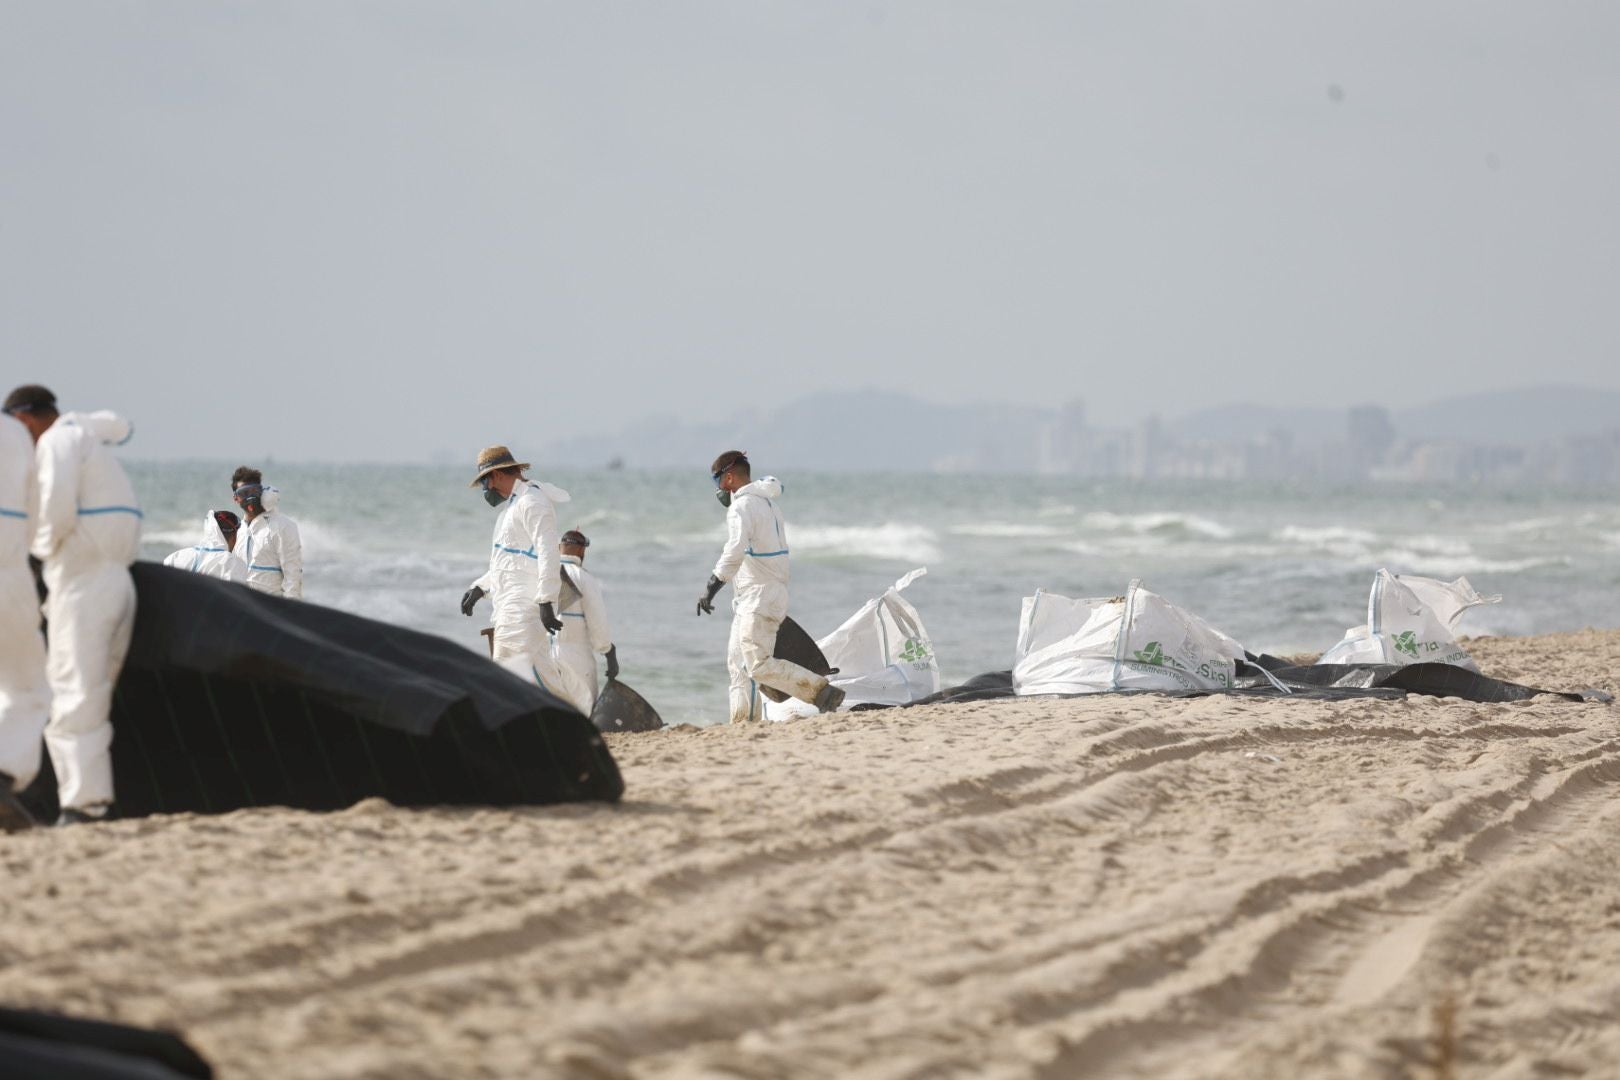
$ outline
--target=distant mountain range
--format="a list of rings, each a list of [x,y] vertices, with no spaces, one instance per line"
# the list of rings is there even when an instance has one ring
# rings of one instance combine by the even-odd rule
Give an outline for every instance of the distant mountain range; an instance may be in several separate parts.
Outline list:
[[[616,461],[638,468],[708,461],[721,449],[736,446],[770,462],[770,467],[842,471],[946,471],[1021,472],[1038,470],[1054,434],[1081,430],[1107,432],[1111,425],[1086,421],[1078,403],[1058,409],[1005,404],[939,405],[894,392],[862,390],[814,394],[781,406],[716,422],[689,423],[674,415],[648,417],[615,433],[573,438],[549,448],[545,460],[579,466],[599,466]],[[1620,429],[1620,392],[1576,386],[1547,385],[1510,391],[1464,394],[1418,405],[1385,406],[1397,438],[1417,441],[1522,446]],[[1296,409],[1236,403],[1159,420],[1163,437],[1180,442],[1243,443],[1279,430],[1287,432],[1297,447],[1315,447],[1346,440],[1348,410],[1367,399],[1349,396],[1340,404]]]

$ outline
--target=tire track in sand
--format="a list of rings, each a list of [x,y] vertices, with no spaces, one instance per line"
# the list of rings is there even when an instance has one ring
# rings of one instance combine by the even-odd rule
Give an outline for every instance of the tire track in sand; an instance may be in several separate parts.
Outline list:
[[[204,1016],[210,1020],[236,1011],[299,1000],[316,989],[345,991],[455,968],[503,961],[583,934],[617,932],[640,908],[711,892],[745,879],[753,884],[804,865],[829,866],[842,856],[889,844],[899,836],[1016,809],[1025,811],[1061,801],[1123,773],[1138,773],[1205,755],[1264,745],[1437,737],[1479,739],[1509,735],[1502,724],[1437,733],[1410,728],[1333,723],[1318,727],[1274,725],[1247,726],[1225,734],[1200,736],[1160,724],[1131,724],[1105,731],[1080,747],[1072,760],[1001,768],[978,776],[960,777],[906,795],[916,812],[887,826],[846,828],[823,840],[780,844],[714,862],[699,853],[648,878],[605,888],[586,882],[570,883],[569,902],[559,905],[553,895],[529,896],[522,887],[485,894],[475,915],[457,919],[456,895],[431,899],[383,914],[325,916],[288,922],[278,937],[298,939],[304,951],[318,955],[342,946],[352,967],[345,972],[311,971],[309,980],[289,982],[284,970],[240,978]],[[390,948],[389,920],[405,925],[433,923],[427,939],[399,952]],[[252,971],[253,959],[225,956],[215,959],[209,973]],[[1544,738],[1574,729],[1512,728],[1513,737]],[[500,926],[489,926],[491,904],[505,911]],[[749,838],[732,834],[724,846],[750,847]],[[259,916],[248,910],[231,922],[256,920]],[[354,926],[364,927],[364,940],[355,940]]]
[[[1252,918],[1239,923],[1248,939],[1230,943],[1237,961],[1196,975],[1188,969],[1134,997],[1125,995],[1116,1008],[1087,1021],[1063,1046],[1041,1075],[1054,1078],[1100,1071],[1110,1074],[1199,1059],[1200,1044],[1227,1045],[1244,1038],[1238,1027],[1264,1028],[1278,1021],[1277,997],[1286,990],[1293,1010],[1303,1002],[1347,1009],[1374,1001],[1395,986],[1418,957],[1407,949],[1419,949],[1447,903],[1497,874],[1499,867],[1546,835],[1580,833],[1613,808],[1620,777],[1620,752],[1612,742],[1583,755],[1587,761],[1548,775],[1525,777],[1507,789],[1484,792],[1455,807],[1436,831],[1440,846],[1413,868],[1396,870],[1347,889],[1307,897],[1274,926],[1256,925]]]
[[[1252,886],[1212,935],[1210,926],[1197,925],[1141,935],[1122,944],[1111,961],[1100,964],[1105,974],[1077,992],[1053,996],[1047,988],[1027,995],[1011,995],[1004,1004],[1022,1023],[1038,1024],[1113,1001],[1129,990],[1152,987],[1185,971],[1188,964],[1213,946],[1222,946],[1234,927],[1246,927],[1313,897],[1325,897],[1332,903],[1355,904],[1393,887],[1382,883],[1406,869],[1403,857],[1384,853],[1313,875],[1276,877]],[[640,1052],[680,1050],[695,1031],[710,1040],[734,1037],[770,1018],[757,1007],[739,1015],[733,1025],[721,1016],[698,1026],[684,1020],[660,1034],[655,1023],[637,1023],[640,1036],[635,1042]],[[1247,732],[1226,738],[1181,741],[1169,754],[1164,746],[1126,756],[1114,765],[1123,771],[1141,771],[1213,749],[1231,749],[1247,740]],[[1025,961],[1039,965],[1043,960],[1097,947],[1097,942],[1059,933],[1041,943],[1038,953],[996,958],[984,969],[967,968],[940,983],[983,978],[989,970]],[[1454,835],[1466,834],[1468,821],[1485,813],[1477,807],[1501,807],[1527,782],[1522,777],[1501,788],[1479,793],[1441,818],[1437,831]],[[1015,810],[996,811],[975,800],[975,814],[961,814],[926,828],[937,831],[968,826],[967,818],[1000,812],[1029,814],[1028,800],[1050,801],[1063,792],[1074,793],[1120,775],[1108,773],[1089,777],[1084,783],[1066,783],[1056,792],[1029,793]],[[814,1001],[796,995],[779,1005],[779,1018],[805,1023],[805,1013],[828,1007],[830,1017],[849,1013],[837,994],[817,993]],[[1024,786],[1035,774],[1022,769],[1014,786]],[[1348,734],[1341,729],[1314,733],[1317,738]],[[853,988],[849,1000],[864,1000],[868,995]],[[1283,733],[1298,742],[1310,737],[1291,731]],[[959,796],[971,793],[959,783],[952,785]],[[1316,914],[1331,913],[1331,908],[1318,903]],[[1546,729],[1526,733],[1546,737]],[[1093,955],[1088,964],[1108,959]],[[1171,958],[1157,965],[1154,956]],[[1142,731],[1132,737],[1141,742]]]

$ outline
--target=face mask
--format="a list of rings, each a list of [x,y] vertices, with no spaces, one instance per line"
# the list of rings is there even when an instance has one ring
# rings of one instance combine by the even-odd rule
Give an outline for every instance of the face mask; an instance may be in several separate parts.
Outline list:
[[[507,498],[491,487],[483,490],[483,497],[487,504],[492,507],[499,507],[505,502]]]
[[[732,500],[732,493],[723,489],[716,492],[716,498],[723,507],[729,508]]]
[[[259,489],[248,492],[239,491],[237,501],[244,509],[262,510],[262,493]]]

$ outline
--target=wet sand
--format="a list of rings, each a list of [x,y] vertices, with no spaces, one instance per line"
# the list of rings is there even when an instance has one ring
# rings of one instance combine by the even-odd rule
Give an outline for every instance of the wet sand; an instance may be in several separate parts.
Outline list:
[[[7,887],[0,902],[0,999],[181,1030],[228,1077],[887,1077],[1532,1076],[1604,1073],[1620,1053],[1620,706],[1546,699],[1496,706],[1445,700],[1303,702],[1143,697],[995,702],[840,715],[777,725],[609,736],[629,786],[623,805],[521,810],[402,810],[374,801],[328,816],[278,810],[157,818],[0,838]],[[1467,643],[1487,673],[1555,689],[1620,689],[1620,630]]]

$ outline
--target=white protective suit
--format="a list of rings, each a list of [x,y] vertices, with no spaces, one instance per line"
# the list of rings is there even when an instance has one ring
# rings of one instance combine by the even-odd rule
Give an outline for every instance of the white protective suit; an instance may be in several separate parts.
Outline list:
[[[734,492],[727,513],[728,539],[712,575],[734,584],[733,619],[728,650],[730,721],[738,723],[764,718],[763,700],[757,689],[761,683],[806,702],[814,702],[828,680],[796,664],[773,657],[777,633],[788,608],[789,554],[785,525],[775,502],[783,488],[775,477],[761,477]]]
[[[37,775],[42,735],[48,716],[50,693],[46,679],[46,651],[40,628],[40,610],[34,579],[27,560],[34,514],[33,439],[23,424],[10,415],[0,414],[0,770],[13,778],[16,791],[25,788]]]
[[[244,562],[235,558],[227,544],[214,514],[211,512],[205,515],[202,539],[198,545],[173,552],[163,560],[164,565],[239,583],[249,583],[249,570]]]
[[[554,636],[553,650],[567,699],[586,716],[590,715],[598,694],[596,655],[606,653],[613,644],[599,582],[583,566],[576,556],[561,556],[562,570],[575,585],[579,595],[557,611],[565,627]]]
[[[520,479],[507,500],[498,508],[488,571],[473,583],[490,597],[493,609],[493,658],[497,661],[526,660],[537,684],[557,696],[565,697],[563,680],[556,665],[549,637],[540,620],[538,605],[543,602],[558,603],[560,554],[555,504],[571,500],[567,492],[552,485]]]
[[[112,691],[129,645],[136,603],[134,586],[128,568],[137,556],[142,515],[129,480],[107,446],[127,442],[132,430],[128,422],[108,412],[62,414],[40,438],[35,448],[38,516],[31,553],[44,561],[44,575],[49,594],[44,611],[49,625],[47,674],[53,698],[44,740],[55,768],[61,807],[79,809],[112,802],[114,795],[110,751],[113,732],[109,717]]]
[[[265,510],[250,523],[244,520],[238,535],[233,556],[244,564],[248,572],[247,583],[257,591],[294,599],[302,599],[303,575],[301,540],[296,522],[274,509],[280,492],[266,485],[263,489],[262,504]]]

